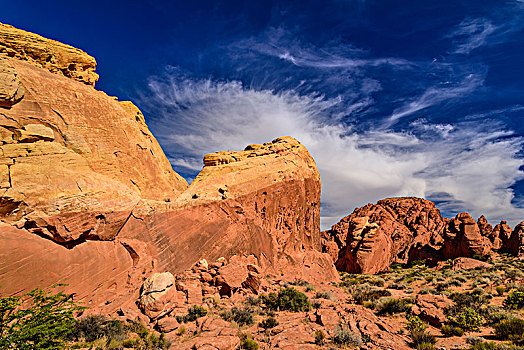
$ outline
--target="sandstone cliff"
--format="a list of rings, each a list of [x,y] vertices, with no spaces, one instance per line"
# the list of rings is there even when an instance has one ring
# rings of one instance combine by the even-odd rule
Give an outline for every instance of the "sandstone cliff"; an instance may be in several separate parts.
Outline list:
[[[262,145],[251,145],[241,152],[220,152],[205,156],[203,170],[190,186],[173,170],[158,143],[147,127],[142,113],[130,102],[121,102],[92,87],[97,79],[94,59],[80,50],[0,23],[0,220],[0,294],[5,295],[62,282],[89,306],[103,306],[107,312],[113,312],[121,305],[135,301],[141,282],[153,272],[182,272],[201,258],[214,259],[221,257],[252,256],[264,273],[283,273],[290,279],[304,277],[326,281],[338,278],[330,259],[320,252],[319,211],[320,179],[316,165],[306,149],[295,139],[287,136]]]

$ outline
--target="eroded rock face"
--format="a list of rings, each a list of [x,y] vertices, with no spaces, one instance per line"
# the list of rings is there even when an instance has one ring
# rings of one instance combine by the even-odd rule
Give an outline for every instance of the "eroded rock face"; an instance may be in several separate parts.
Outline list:
[[[524,257],[524,221],[516,226],[507,242],[506,250],[519,257]]]
[[[0,109],[0,224],[6,228],[0,236],[0,246],[17,251],[15,256],[0,260],[0,292],[9,294],[59,282],[68,283],[67,289],[105,314],[119,309],[124,314],[138,312],[134,303],[144,279],[157,271],[188,274],[178,280],[181,289],[171,287],[172,301],[181,298],[196,303],[212,287],[195,282],[188,268],[201,258],[213,261],[220,257],[253,255],[258,263],[242,273],[241,288],[257,292],[261,287],[263,274],[283,271],[288,280],[299,278],[307,280],[336,281],[338,276],[330,258],[320,252],[320,177],[314,161],[304,146],[289,136],[260,145],[251,145],[241,152],[219,152],[205,157],[203,170],[191,185],[173,171],[158,143],[148,129],[142,114],[131,102],[120,102],[93,88],[96,77],[94,59],[81,51],[5,25],[0,25],[0,59],[6,78],[0,80],[0,93],[6,107]],[[238,289],[235,279],[228,281],[224,270],[222,283],[214,288]],[[160,303],[146,312],[151,319],[159,318],[165,308]],[[213,273],[207,272],[198,279],[214,278]],[[47,271],[34,266],[51,266]]]
[[[423,199],[410,197],[384,199],[374,204],[369,204],[356,210],[350,215],[344,218],[329,230],[323,233],[323,241],[324,251],[334,251],[333,242],[339,247],[340,252],[335,261],[338,269],[343,271],[355,273],[374,273],[387,270],[393,262],[407,262],[410,258],[410,250],[415,245],[437,247],[443,242],[439,232],[446,226],[446,221],[432,202]]]
[[[25,89],[21,82],[15,69],[9,64],[8,60],[4,59],[0,59],[0,107],[10,107],[21,100],[25,93]]]
[[[212,261],[222,256],[231,256],[237,254],[254,254],[258,259],[262,272],[272,270],[282,272],[291,278],[316,279],[338,278],[329,257],[320,253],[320,242],[319,221],[320,177],[314,161],[304,146],[291,137],[282,137],[257,148],[264,150],[259,154],[251,150],[251,145],[237,156],[231,151],[227,155],[238,160],[227,162],[218,162],[204,167],[188,189],[173,203],[143,202],[137,207],[121,233],[121,237],[144,239],[163,240],[165,247],[159,254],[162,269],[178,272],[190,267],[195,261],[195,256]],[[207,165],[214,158],[213,154],[205,157]],[[193,254],[182,253],[188,251]]]
[[[510,237],[513,231],[509,225],[505,222],[507,221],[503,220],[494,227],[489,237],[493,244],[493,249],[500,249],[508,245]]]
[[[443,234],[444,238],[444,243],[442,251],[444,259],[452,259],[460,257],[472,257],[476,255],[481,256],[488,255],[491,251],[492,245],[488,238],[481,235],[479,227],[473,218],[467,213],[460,213],[450,221]]]
[[[15,28],[9,25],[0,23],[0,56],[12,57],[29,62],[52,72],[63,75],[81,82],[85,84],[94,86],[99,76],[95,73],[96,63],[95,59],[81,50],[59,42],[45,38],[39,35]]]

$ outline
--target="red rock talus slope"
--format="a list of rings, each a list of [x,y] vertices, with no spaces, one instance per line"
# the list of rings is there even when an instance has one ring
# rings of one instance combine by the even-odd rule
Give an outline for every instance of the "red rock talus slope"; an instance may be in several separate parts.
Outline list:
[[[5,295],[59,282],[69,283],[69,289],[91,305],[118,305],[134,298],[144,278],[154,271],[182,271],[203,257],[209,259],[236,254],[255,255],[261,268],[268,272],[283,269],[292,278],[304,275],[325,280],[337,277],[330,259],[316,250],[320,248],[319,215],[320,179],[315,163],[305,148],[293,138],[282,138],[263,145],[252,145],[242,152],[221,152],[204,157],[205,168],[191,186],[173,170],[156,140],[149,131],[139,110],[131,102],[120,102],[93,88],[95,60],[80,50],[4,25],[0,25],[0,247],[0,294]]]
[[[524,250],[523,225],[519,225],[514,231],[503,221],[493,228],[482,215],[477,222],[467,213],[460,213],[451,220],[443,218],[434,203],[423,199],[411,197],[390,198],[359,208],[336,224],[329,230],[322,233],[323,251],[329,253],[339,270],[355,273],[374,273],[387,270],[393,262],[404,263],[421,259],[433,264],[440,260],[487,255],[494,249],[501,249],[517,255]]]

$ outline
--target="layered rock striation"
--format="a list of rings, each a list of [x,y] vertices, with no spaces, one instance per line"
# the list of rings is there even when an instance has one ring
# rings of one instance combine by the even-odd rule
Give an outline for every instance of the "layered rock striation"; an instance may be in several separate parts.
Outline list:
[[[148,129],[142,114],[131,102],[121,102],[93,88],[97,79],[95,59],[80,50],[0,23],[0,247],[0,294],[5,295],[63,282],[88,306],[101,307],[109,313],[138,298],[138,290],[145,278],[156,272],[181,273],[202,258],[210,259],[252,256],[259,267],[258,273],[283,273],[291,279],[304,277],[326,281],[338,278],[330,258],[320,252],[320,177],[314,161],[304,146],[289,136],[259,145],[251,145],[239,152],[217,152],[204,157],[204,168],[190,186],[174,171],[155,138]]]

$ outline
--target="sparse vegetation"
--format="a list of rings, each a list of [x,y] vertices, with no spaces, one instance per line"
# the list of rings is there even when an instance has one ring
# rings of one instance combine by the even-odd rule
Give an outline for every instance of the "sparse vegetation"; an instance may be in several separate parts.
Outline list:
[[[305,311],[311,310],[311,303],[306,295],[293,288],[284,288],[279,291],[278,295],[274,293],[270,293],[266,296],[261,296],[261,300],[264,305],[268,308],[272,310],[279,311],[284,311],[284,310],[296,312]]]
[[[524,320],[517,318],[512,319],[504,320],[494,326],[496,337],[502,340],[509,340],[513,342],[518,345],[524,345]]]
[[[362,346],[363,344],[361,337],[349,331],[349,330],[346,326],[338,325],[335,329],[332,338],[333,343],[339,346]]]
[[[176,316],[176,320],[180,323],[184,323],[196,321],[199,318],[207,315],[208,311],[207,309],[201,306],[197,305],[192,305],[194,306],[189,307],[187,314],[183,316]]]
[[[510,292],[507,296],[503,303],[504,307],[508,309],[512,309],[516,310],[524,308],[524,291],[517,290],[513,290],[515,291]]]
[[[279,323],[278,322],[275,318],[270,316],[271,317],[269,317],[261,322],[259,324],[260,327],[266,329],[266,330],[269,329],[276,327]]]
[[[242,308],[233,307],[229,310],[224,311],[219,315],[225,320],[231,322],[235,322],[240,327],[252,325],[254,322],[254,316],[253,318],[254,311],[250,306],[246,306]]]
[[[259,349],[259,345],[256,341],[252,339],[251,335],[247,333],[241,333],[240,336],[240,347],[241,349],[252,350],[257,350]]]
[[[410,310],[412,306],[412,299],[404,299],[386,298],[382,298],[378,300],[375,306],[376,311],[378,315],[389,314],[393,314],[397,313],[406,312]]]
[[[314,332],[314,340],[315,344],[320,346],[325,344],[325,335],[323,331],[319,330],[318,330]]]

